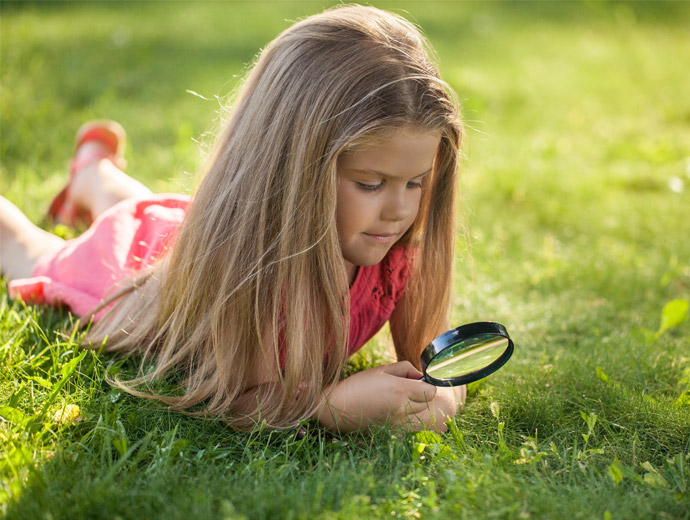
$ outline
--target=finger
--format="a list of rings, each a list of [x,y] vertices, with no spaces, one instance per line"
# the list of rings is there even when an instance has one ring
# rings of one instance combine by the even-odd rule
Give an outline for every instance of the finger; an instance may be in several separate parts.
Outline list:
[[[388,374],[393,375],[400,377],[412,379],[419,379],[423,374],[418,370],[408,361],[401,361],[399,362],[393,363],[383,366],[382,369],[383,372]]]
[[[408,416],[408,421],[403,426],[406,431],[411,431],[430,430],[439,433],[445,433],[448,428],[445,420],[439,420],[439,417],[433,415],[428,412],[412,416]]]
[[[406,431],[417,431],[425,429],[428,429],[428,425],[431,421],[430,420],[430,413],[428,409],[413,413],[407,414],[403,421],[401,421],[400,426]]]
[[[446,413],[441,407],[435,406],[428,406],[416,413],[411,413],[407,415],[408,424],[416,429],[420,429],[420,426],[436,431],[440,433],[447,431],[447,421],[456,415],[452,413]]]
[[[418,401],[414,401],[410,400],[406,403],[405,410],[405,414],[408,415],[412,414],[413,415],[417,415],[427,413],[429,413],[430,404],[428,402]]]
[[[413,413],[411,409],[405,416],[398,417],[395,423],[396,427],[404,431],[408,431],[431,430],[440,433],[444,433],[447,429],[444,418],[440,417],[427,407],[419,412]]]
[[[435,398],[438,388],[425,382],[414,379],[407,379],[400,382],[409,400],[418,403],[427,403],[431,401]]]

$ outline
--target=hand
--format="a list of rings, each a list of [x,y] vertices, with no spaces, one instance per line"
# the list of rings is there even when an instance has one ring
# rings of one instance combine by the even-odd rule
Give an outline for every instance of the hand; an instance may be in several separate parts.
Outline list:
[[[436,396],[432,404],[433,413],[435,417],[435,429],[440,433],[447,431],[446,421],[459,413],[464,405],[467,396],[466,385],[455,387],[438,387]]]
[[[422,375],[411,363],[405,361],[377,367],[360,372],[326,388],[326,401],[316,415],[319,421],[330,430],[342,432],[366,428],[373,425],[387,423],[410,430],[431,429],[438,431],[445,431],[445,421],[456,413],[461,404],[456,394],[457,389],[441,389],[419,380]],[[442,397],[437,401],[437,396]]]

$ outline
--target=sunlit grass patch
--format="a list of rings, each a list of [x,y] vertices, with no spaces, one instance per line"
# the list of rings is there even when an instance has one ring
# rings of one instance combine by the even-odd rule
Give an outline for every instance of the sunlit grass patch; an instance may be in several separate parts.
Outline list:
[[[690,518],[690,326],[686,311],[690,295],[690,112],[687,31],[690,13],[684,2],[427,2],[380,5],[403,12],[420,23],[437,49],[443,74],[458,92],[466,121],[462,197],[470,232],[471,254],[460,244],[451,324],[490,319],[505,323],[517,345],[513,358],[499,373],[470,386],[468,404],[443,435],[398,433],[384,426],[367,433],[337,436],[306,422],[304,431],[234,433],[218,420],[202,420],[170,412],[156,402],[137,399],[106,384],[105,374],[135,374],[139,362],[79,348],[81,333],[71,334],[74,318],[63,310],[41,309],[9,300],[4,282],[0,290],[0,510],[8,518],[607,518]],[[258,49],[293,20],[319,10],[318,3],[3,3],[0,25],[0,191],[40,223],[52,196],[65,184],[74,131],[86,118],[111,117],[122,121],[130,138],[127,155],[130,171],[158,191],[189,192],[222,112],[219,102],[233,90]],[[390,338],[382,335],[348,365],[353,372],[391,359]],[[75,232],[56,228],[67,239]]]

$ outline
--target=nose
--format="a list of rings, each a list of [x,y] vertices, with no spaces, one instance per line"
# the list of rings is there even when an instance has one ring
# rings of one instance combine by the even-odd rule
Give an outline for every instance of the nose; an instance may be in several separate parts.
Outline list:
[[[418,203],[418,197],[407,188],[392,190],[389,192],[382,209],[381,218],[385,221],[392,221],[396,222],[405,220],[416,211]]]

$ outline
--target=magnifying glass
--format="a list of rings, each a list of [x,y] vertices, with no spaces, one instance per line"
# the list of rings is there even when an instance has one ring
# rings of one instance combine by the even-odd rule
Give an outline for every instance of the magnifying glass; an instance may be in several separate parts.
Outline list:
[[[464,325],[448,331],[434,339],[425,349],[420,357],[421,365],[424,376],[422,380],[434,385],[450,387],[463,385],[484,378],[502,367],[512,355],[514,350],[514,345],[505,327],[497,322],[477,322]]]

